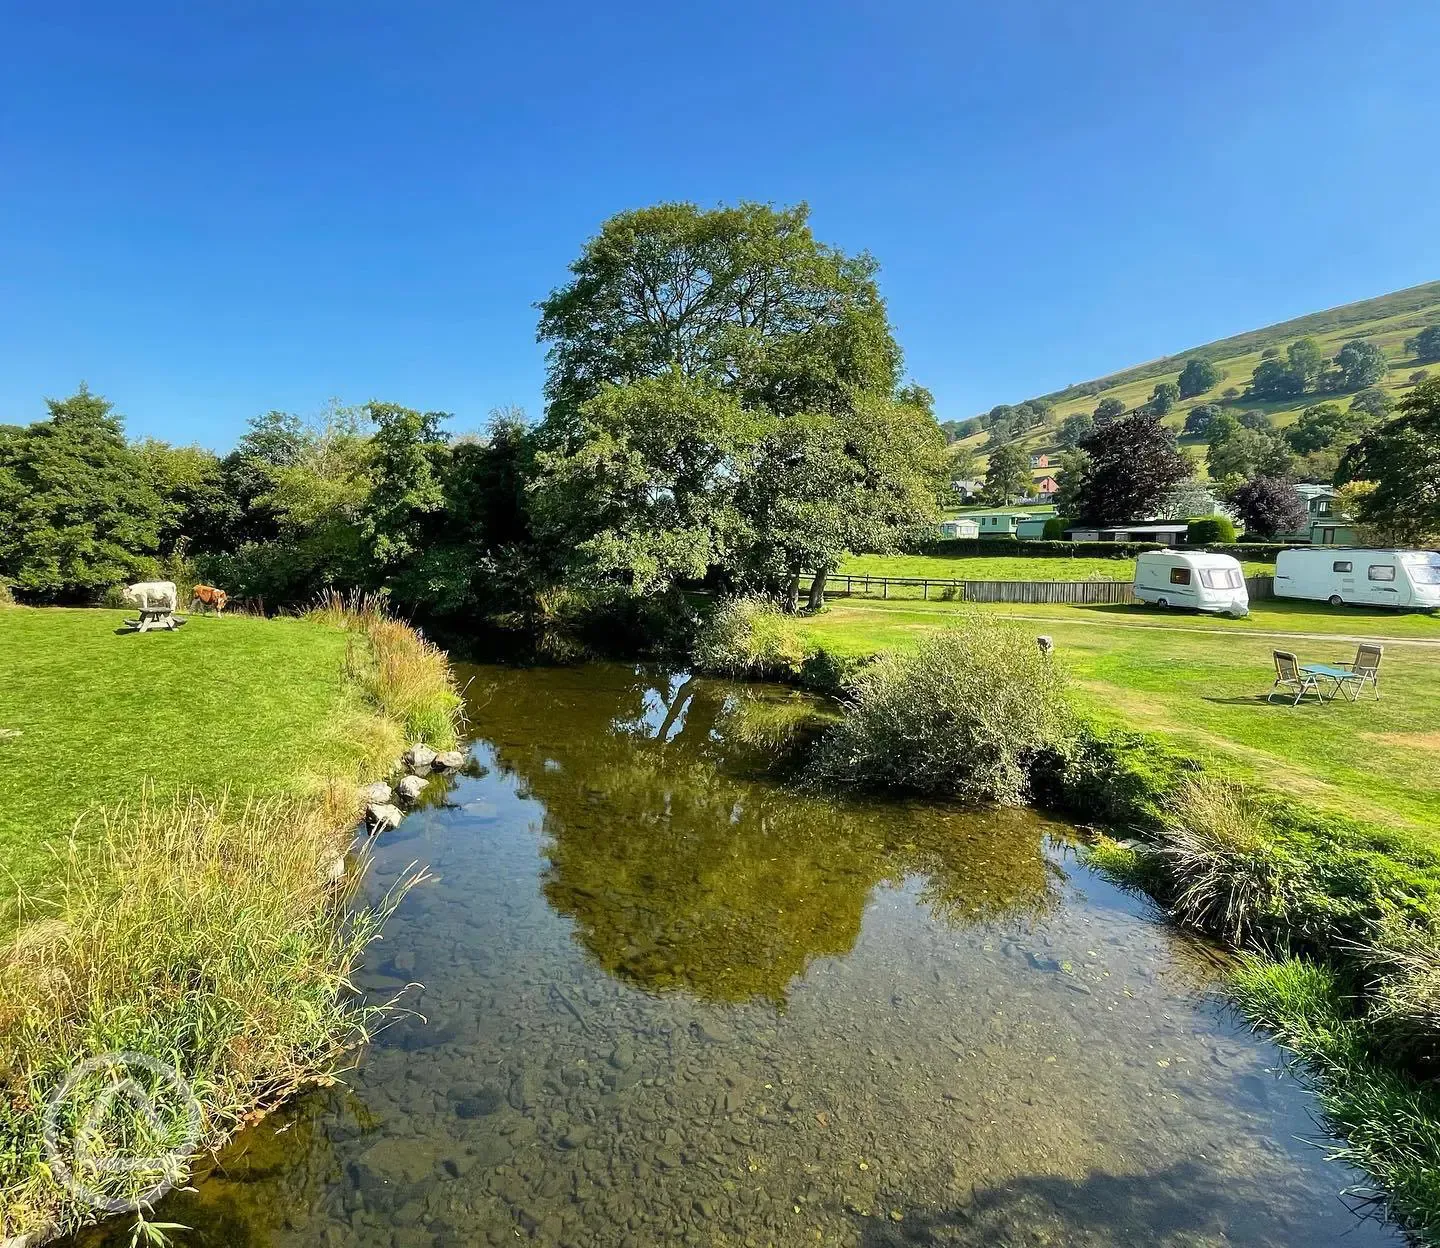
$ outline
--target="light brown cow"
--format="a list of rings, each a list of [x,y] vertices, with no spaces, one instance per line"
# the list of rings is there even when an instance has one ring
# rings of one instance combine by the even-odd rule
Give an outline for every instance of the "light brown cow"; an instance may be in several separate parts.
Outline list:
[[[206,608],[213,608],[216,614],[222,613],[228,602],[228,595],[223,589],[201,584],[194,587],[193,594],[189,609],[193,613],[198,612],[203,614]]]

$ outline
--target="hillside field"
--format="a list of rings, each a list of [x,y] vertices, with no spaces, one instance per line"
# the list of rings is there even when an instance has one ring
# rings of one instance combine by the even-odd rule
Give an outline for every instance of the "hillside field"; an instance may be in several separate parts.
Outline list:
[[[1157,381],[1175,380],[1188,358],[1204,358],[1226,374],[1209,393],[1179,401],[1163,422],[1180,431],[1191,408],[1204,403],[1217,403],[1230,412],[1265,410],[1278,428],[1293,423],[1306,406],[1331,400],[1347,406],[1351,395],[1308,395],[1286,402],[1258,402],[1242,397],[1264,349],[1277,348],[1283,356],[1286,346],[1302,337],[1314,337],[1328,358],[1350,339],[1363,338],[1382,348],[1390,363],[1390,372],[1378,385],[1398,399],[1411,388],[1410,375],[1421,368],[1440,376],[1440,363],[1419,361],[1405,351],[1404,342],[1426,326],[1440,323],[1440,282],[1434,282],[1371,299],[1319,312],[1193,348],[1096,379],[1101,388],[1096,394],[1080,394],[1076,386],[1042,396],[1055,404],[1050,424],[1014,441],[1027,452],[1057,454],[1061,449],[1054,439],[1059,424],[1070,414],[1091,413],[1103,398],[1118,398],[1129,411],[1147,402]],[[982,450],[987,436],[983,431],[955,444],[977,451],[982,475],[986,458]],[[1182,438],[1182,443],[1203,470],[1204,442]],[[1240,391],[1242,396],[1228,400],[1221,397],[1230,386]],[[1038,479],[1046,472],[1037,468],[1033,475]]]

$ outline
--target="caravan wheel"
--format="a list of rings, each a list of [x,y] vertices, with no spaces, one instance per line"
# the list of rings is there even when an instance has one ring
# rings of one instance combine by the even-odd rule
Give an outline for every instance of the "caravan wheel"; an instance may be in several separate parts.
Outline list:
[[[1344,602],[1341,596],[1337,594],[1332,594],[1328,599],[1329,605],[1336,607],[1343,606]]]
[[[1164,609],[1169,607],[1168,599],[1164,597],[1161,597],[1156,600],[1156,605],[1161,608]]]

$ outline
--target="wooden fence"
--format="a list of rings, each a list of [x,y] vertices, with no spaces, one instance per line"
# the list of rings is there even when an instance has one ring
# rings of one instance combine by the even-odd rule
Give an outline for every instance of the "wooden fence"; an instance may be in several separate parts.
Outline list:
[[[1042,581],[974,580],[846,575],[833,575],[826,585],[828,594],[890,597],[893,586],[899,596],[909,596],[909,592],[919,588],[922,599],[929,600],[933,590],[938,598],[979,603],[1013,603],[1091,605],[1127,604],[1135,601],[1133,580]],[[1247,593],[1252,601],[1274,598],[1274,576],[1258,575],[1246,578]]]

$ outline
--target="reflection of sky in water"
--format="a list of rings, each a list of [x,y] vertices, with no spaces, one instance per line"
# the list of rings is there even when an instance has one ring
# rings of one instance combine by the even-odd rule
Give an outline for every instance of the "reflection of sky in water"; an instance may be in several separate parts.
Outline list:
[[[922,805],[830,803],[753,779],[762,756],[803,734],[804,700],[620,667],[534,671],[472,670],[471,715],[485,777],[463,780],[379,844],[370,887],[382,891],[413,861],[432,863],[438,879],[407,898],[360,980],[376,994],[424,983],[343,1088],[313,1094],[242,1141],[197,1194],[172,1197],[158,1215],[197,1227],[191,1242],[220,1245],[705,1244],[1377,1245],[1396,1238],[1348,1213],[1337,1194],[1356,1177],[1299,1139],[1317,1136],[1303,1092],[1277,1068],[1278,1056],[1198,996],[1216,973],[1211,959],[1077,864],[1059,829],[1021,812],[969,814]]]

